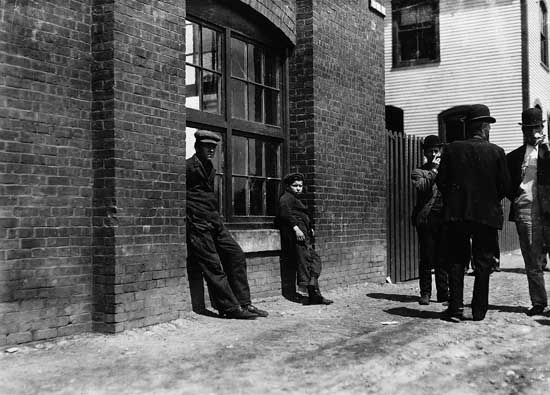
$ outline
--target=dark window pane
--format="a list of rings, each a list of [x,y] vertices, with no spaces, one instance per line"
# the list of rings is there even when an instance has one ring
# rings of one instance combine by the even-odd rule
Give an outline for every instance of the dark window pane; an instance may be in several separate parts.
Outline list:
[[[277,214],[277,210],[279,197],[280,193],[279,188],[280,184],[280,180],[267,180],[266,201],[266,215],[273,216]]]
[[[400,32],[399,37],[401,56],[401,60],[410,60],[417,59],[417,35],[416,31],[408,31],[406,32]]]
[[[264,185],[265,179],[250,179],[250,215],[263,215],[264,213],[263,207],[264,195]]]
[[[218,209],[220,213],[221,216],[225,216],[225,210],[223,194],[224,188],[223,179],[223,175],[219,175],[217,174],[215,178],[214,189],[215,189],[215,193],[218,198]]]
[[[202,62],[203,67],[219,71],[221,68],[221,35],[217,32],[213,30],[203,27],[202,32],[202,39],[203,41],[202,48],[203,64]]]
[[[265,67],[264,80],[265,85],[274,87],[278,87],[278,84],[280,72],[278,57],[266,54],[265,57]]]
[[[254,121],[258,122],[262,122],[262,88],[252,84],[248,84],[248,119]]]
[[[248,80],[256,82],[261,83],[261,76],[262,72],[261,68],[262,56],[262,51],[261,49],[250,44],[248,44]]]
[[[246,49],[246,43],[238,39],[232,38],[231,41],[231,75],[238,77],[245,78],[246,74],[246,60],[247,56]]]
[[[221,96],[221,80],[220,75],[215,73],[204,70],[203,72],[202,85],[203,89],[202,106],[203,111],[213,113],[219,114],[221,106],[220,104]]]
[[[265,142],[266,173],[267,177],[272,177],[279,178],[281,177],[280,164],[281,163],[280,156],[280,144],[269,142]]]
[[[249,159],[249,167],[248,174],[255,176],[263,176],[263,142],[259,140],[255,139],[249,139],[249,153],[248,157]]]
[[[417,22],[417,11],[416,7],[406,7],[401,9],[401,13],[400,24],[402,26],[415,25]]]
[[[198,24],[192,22],[186,21],[185,27],[186,57],[186,62],[194,64],[199,66],[200,44],[200,28]]]
[[[233,177],[233,214],[238,216],[242,216],[247,215],[246,210],[246,193],[247,179],[243,178]]]
[[[265,123],[275,125],[279,125],[279,92],[269,89],[264,89],[265,99]]]
[[[238,136],[232,136],[232,162],[233,174],[243,175],[247,175],[247,155],[248,141],[246,138]]]
[[[431,28],[423,29],[419,31],[419,44],[418,59],[435,59],[435,49],[436,45],[435,40],[435,30],[432,26]]]
[[[185,76],[186,84],[186,107],[194,109],[200,109],[199,96],[200,69],[192,66],[186,66],[186,72]]]
[[[233,79],[232,78],[231,85],[231,102],[232,116],[235,118],[246,119],[246,104],[247,88],[246,83]]]

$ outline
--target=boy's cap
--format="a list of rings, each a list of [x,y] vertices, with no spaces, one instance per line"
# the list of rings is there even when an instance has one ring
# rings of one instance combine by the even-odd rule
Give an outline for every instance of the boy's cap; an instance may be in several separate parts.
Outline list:
[[[221,139],[218,134],[215,133],[208,130],[198,130],[194,133],[195,139],[196,137],[196,142],[203,143],[218,144]]]

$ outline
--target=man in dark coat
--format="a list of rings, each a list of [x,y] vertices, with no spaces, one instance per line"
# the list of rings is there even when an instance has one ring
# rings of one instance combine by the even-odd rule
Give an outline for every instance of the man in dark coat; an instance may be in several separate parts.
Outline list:
[[[436,182],[443,196],[444,218],[448,225],[449,253],[449,273],[450,297],[449,306],[445,313],[448,317],[471,318],[463,316],[463,297],[464,269],[470,258],[470,240],[475,272],[475,277],[472,303],[472,320],[484,320],[488,306],[489,278],[494,262],[495,251],[498,251],[498,229],[502,229],[503,213],[501,202],[509,188],[510,181],[503,149],[489,142],[490,124],[495,122],[487,106],[481,104],[471,105],[466,121],[467,140],[453,142],[446,147],[443,154]]]
[[[195,146],[196,153],[186,161],[187,213],[187,235],[188,265],[197,265],[207,282],[211,299],[215,308],[219,310],[221,316],[229,318],[242,319],[253,319],[257,317],[266,317],[268,313],[259,309],[251,304],[250,293],[247,274],[245,254],[226,229],[218,210],[218,203],[214,188],[215,170],[211,161],[214,156],[216,148],[220,138],[217,134],[206,130],[198,130],[195,134],[196,141]]]
[[[528,108],[522,114],[522,129],[524,140],[524,144],[507,155],[508,167],[510,172],[512,184],[508,198],[512,201],[509,220],[515,222],[520,242],[520,246],[524,260],[532,306],[526,313],[531,316],[542,314],[548,303],[543,270],[546,260],[546,252],[550,245],[550,155],[548,143],[543,132],[544,126],[541,109],[536,108]]]
[[[414,170],[411,174],[411,180],[417,192],[417,201],[413,210],[412,219],[418,234],[420,255],[419,268],[420,305],[429,305],[432,289],[432,269],[435,269],[435,279],[438,302],[446,302],[449,298],[449,292],[448,277],[446,269],[446,230],[444,229],[441,194],[435,184],[435,180],[440,162],[441,144],[438,136],[430,135],[423,140],[422,148],[426,161],[421,167]]]
[[[286,176],[283,181],[285,189],[279,200],[279,208],[276,222],[280,230],[281,240],[281,253],[283,263],[296,268],[298,285],[307,288],[308,292],[307,304],[333,304],[332,300],[323,297],[320,291],[318,280],[322,269],[320,258],[313,248],[313,229],[307,207],[297,198],[302,194],[304,178],[301,173],[293,173]]]

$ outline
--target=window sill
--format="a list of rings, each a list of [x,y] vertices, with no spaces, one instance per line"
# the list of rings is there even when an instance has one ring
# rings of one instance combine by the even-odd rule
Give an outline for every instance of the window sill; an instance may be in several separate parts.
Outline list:
[[[549,65],[546,64],[542,62],[540,62],[541,67],[547,72],[550,72],[550,70]]]
[[[279,230],[275,229],[230,229],[229,231],[234,238],[241,247],[245,253],[257,252],[274,251],[280,250],[280,237]]]
[[[392,65],[392,67],[391,71],[397,71],[409,69],[413,68],[432,67],[437,66],[441,63],[439,59],[436,59],[438,60],[417,62],[408,64]]]

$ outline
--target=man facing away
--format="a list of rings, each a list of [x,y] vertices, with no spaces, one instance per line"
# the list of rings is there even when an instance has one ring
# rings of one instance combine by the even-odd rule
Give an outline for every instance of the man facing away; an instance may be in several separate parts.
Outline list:
[[[542,314],[547,305],[547,295],[545,287],[543,268],[545,264],[547,250],[550,246],[550,154],[548,145],[543,132],[544,123],[541,110],[537,108],[529,108],[522,112],[522,128],[524,144],[507,155],[507,160],[512,184],[508,198],[512,201],[509,220],[515,222],[519,238],[522,255],[524,260],[532,306],[526,314],[530,316]]]
[[[442,203],[441,195],[435,183],[435,179],[438,172],[442,144],[437,135],[429,135],[423,140],[422,147],[426,161],[421,167],[414,170],[411,174],[411,180],[417,192],[417,201],[413,210],[412,219],[418,234],[420,255],[419,266],[419,279],[420,295],[419,304],[427,306],[430,302],[432,287],[432,277],[431,270],[435,268],[435,279],[438,302],[446,302],[449,298],[448,274],[445,268],[446,250],[446,233],[443,222]]]
[[[220,137],[215,133],[205,130],[197,130],[195,134],[195,155],[186,160],[187,214],[187,237],[188,259],[189,265],[197,265],[200,269],[207,282],[210,295],[213,305],[219,312],[221,317],[240,319],[253,319],[257,317],[267,317],[268,313],[255,307],[251,303],[249,286],[247,276],[246,261],[244,253],[226,229],[218,210],[218,203],[214,188],[215,170],[211,160],[214,156]]]
[[[503,149],[489,142],[490,124],[495,122],[487,106],[480,104],[471,105],[466,121],[467,140],[450,142],[443,153],[436,182],[443,196],[444,218],[448,225],[450,302],[445,314],[450,317],[478,320],[484,320],[488,307],[489,279],[493,264],[495,251],[498,251],[498,230],[503,226],[503,213],[501,202],[509,188],[510,181]],[[475,273],[475,277],[472,302],[472,317],[466,317],[463,313],[464,268],[470,258],[470,239]]]

